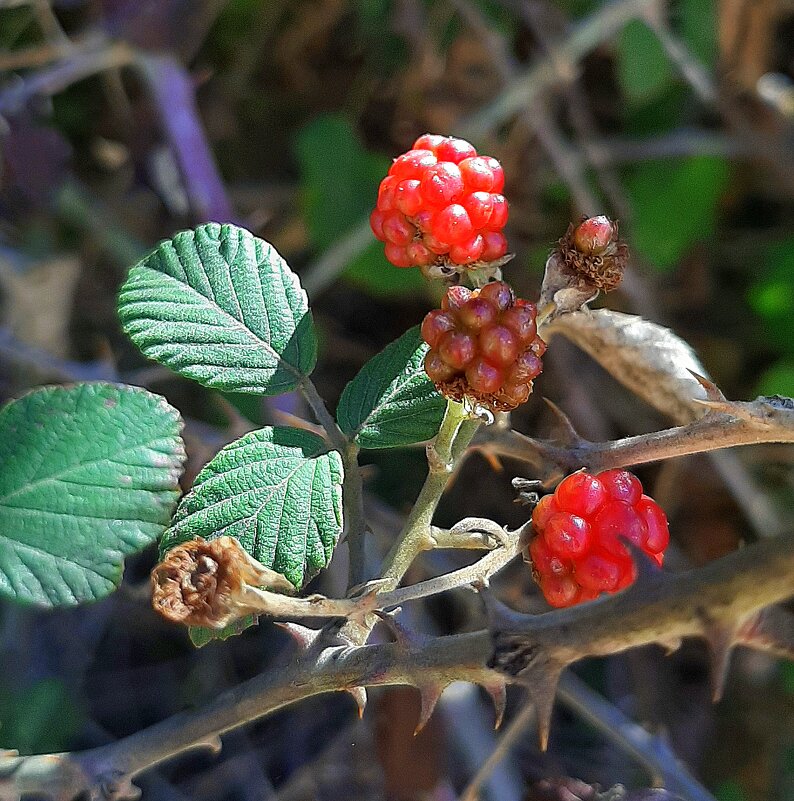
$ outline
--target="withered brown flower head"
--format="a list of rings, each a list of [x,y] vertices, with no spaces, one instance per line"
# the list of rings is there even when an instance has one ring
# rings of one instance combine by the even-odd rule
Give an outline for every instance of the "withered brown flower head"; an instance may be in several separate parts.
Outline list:
[[[570,224],[565,234],[559,241],[556,251],[560,258],[563,270],[606,292],[613,290],[620,284],[628,258],[628,250],[626,244],[619,239],[617,222],[602,215],[589,218],[584,216],[577,225]]]
[[[222,628],[232,621],[252,611],[246,598],[246,587],[266,586],[283,592],[295,589],[282,575],[263,566],[242,549],[236,539],[224,536],[211,541],[197,538],[177,546],[168,551],[163,561],[154,567],[151,575],[153,608],[168,620],[186,625],[213,628]]]

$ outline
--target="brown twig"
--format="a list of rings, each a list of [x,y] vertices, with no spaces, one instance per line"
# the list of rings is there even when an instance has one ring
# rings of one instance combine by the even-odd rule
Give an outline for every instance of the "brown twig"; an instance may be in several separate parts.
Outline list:
[[[559,445],[550,441],[535,439],[511,430],[485,430],[480,441],[472,446],[488,457],[507,457],[528,463],[548,477],[559,471],[565,474],[584,467],[593,471],[623,467],[743,445],[794,442],[794,406],[790,398],[762,397],[750,402],[707,401],[711,408],[706,415],[688,424],[641,435],[605,442],[591,442],[579,437],[569,443]]]
[[[185,712],[114,743],[82,753],[20,757],[8,755],[0,763],[0,800],[10,801],[25,792],[70,801],[82,791],[99,799],[126,798],[132,790],[130,781],[138,773],[193,748],[218,748],[218,736],[289,704],[317,694],[366,686],[400,684],[440,688],[456,679],[492,685],[501,677],[526,684],[537,707],[541,729],[546,731],[557,679],[562,668],[586,656],[604,656],[649,643],[675,644],[684,636],[705,636],[711,646],[718,677],[723,675],[731,649],[742,641],[749,622],[761,610],[794,594],[794,534],[754,544],[698,569],[680,574],[642,573],[636,584],[622,593],[592,603],[536,616],[513,613],[490,598],[491,630],[437,638],[402,638],[399,642],[354,647],[336,644],[322,646],[323,633],[305,640],[309,644],[304,656],[279,669],[259,676],[223,694],[201,710]]]

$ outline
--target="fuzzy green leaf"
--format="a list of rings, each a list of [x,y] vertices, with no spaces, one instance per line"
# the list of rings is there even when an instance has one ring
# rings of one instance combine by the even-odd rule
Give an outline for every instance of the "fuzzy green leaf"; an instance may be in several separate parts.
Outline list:
[[[275,395],[292,390],[315,368],[317,343],[306,295],[296,276],[272,246],[235,225],[208,223],[164,241],[132,269],[119,295],[119,314],[125,331],[146,356],[210,388],[233,392]]]
[[[70,387],[44,387],[0,408],[0,595],[20,602],[52,607],[97,600],[111,592],[121,581],[124,557],[153,543],[168,524],[179,494],[178,480],[184,458],[179,414],[162,398],[142,389],[94,382]]]
[[[311,433],[294,428],[269,427],[251,432],[222,449],[197,476],[193,488],[182,500],[170,528],[161,540],[161,554],[176,545],[199,536],[210,540],[224,535],[235,537],[246,551],[264,565],[284,575],[296,588],[300,588],[318,571],[327,565],[342,530],[342,462],[338,452],[328,450],[324,440]]]
[[[356,377],[347,385],[340,398],[337,415],[340,428],[363,448],[392,448],[416,443],[433,437],[438,431],[446,403],[424,372],[423,361],[429,347],[421,339],[419,325],[408,331],[367,363]]]

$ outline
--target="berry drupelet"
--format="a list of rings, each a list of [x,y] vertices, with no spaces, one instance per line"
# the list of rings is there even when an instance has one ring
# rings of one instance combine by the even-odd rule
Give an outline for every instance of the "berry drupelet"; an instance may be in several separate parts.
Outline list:
[[[495,158],[478,155],[474,147],[465,140],[426,133],[417,139],[412,149],[395,159],[386,178],[380,184],[376,209],[370,215],[370,225],[375,236],[385,243],[385,256],[392,264],[400,268],[417,266],[430,275],[445,275],[496,261],[506,254],[507,242],[502,232],[508,218],[508,205],[503,195],[504,177],[502,167]]]
[[[608,470],[594,476],[583,472],[570,475],[559,484],[553,495],[544,496],[532,512],[533,535],[528,548],[535,579],[549,604],[556,607],[565,607],[596,598],[602,592],[612,593],[625,588],[636,579],[636,567],[623,539],[633,543],[661,566],[664,552],[670,540],[666,515],[651,497],[644,495],[640,481],[628,471]]]
[[[526,401],[531,393],[533,380],[542,370],[541,358],[547,346],[537,334],[535,305],[515,297],[508,284],[497,280],[473,291],[461,286],[454,286],[448,289],[439,309],[429,312],[422,323],[421,331],[423,339],[431,347],[425,358],[425,370],[440,392],[446,397],[459,401],[468,398],[493,411],[510,411]]]

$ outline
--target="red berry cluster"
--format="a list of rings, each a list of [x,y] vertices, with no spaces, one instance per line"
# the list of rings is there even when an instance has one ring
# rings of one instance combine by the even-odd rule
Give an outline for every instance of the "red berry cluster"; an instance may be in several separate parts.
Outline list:
[[[544,496],[534,510],[532,517],[533,538],[529,544],[534,576],[549,604],[556,607],[565,607],[596,598],[602,592],[616,592],[631,584],[636,576],[636,567],[623,539],[630,541],[661,565],[664,551],[669,543],[669,531],[665,513],[650,497],[644,494],[640,481],[629,472],[622,470],[609,470],[594,476],[583,472],[570,475],[559,484],[553,495]]]
[[[417,139],[412,149],[395,159],[386,178],[380,184],[376,209],[370,215],[370,225],[375,236],[385,243],[385,256],[393,265],[403,268],[416,266],[427,268],[434,264],[464,266],[495,261],[505,255],[508,243],[502,232],[508,218],[508,204],[502,193],[504,176],[500,163],[492,157],[478,156],[475,148],[465,140],[426,133]]]
[[[466,396],[492,410],[508,411],[525,402],[531,393],[533,380],[542,370],[541,358],[547,346],[537,335],[535,306],[527,301],[515,298],[509,284],[497,280],[473,291],[461,286],[449,287],[439,309],[429,312],[424,319],[421,329],[423,339],[430,347],[424,362],[426,373],[444,396],[460,401]]]

